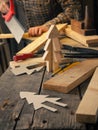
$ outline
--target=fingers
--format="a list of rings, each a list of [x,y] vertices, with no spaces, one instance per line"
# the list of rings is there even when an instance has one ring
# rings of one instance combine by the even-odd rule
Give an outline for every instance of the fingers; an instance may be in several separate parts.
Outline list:
[[[35,27],[31,27],[28,32],[30,36],[40,36],[42,33],[47,31],[49,29],[47,27],[43,26],[39,26]]]
[[[37,36],[41,35],[41,31],[39,30],[42,30],[38,27],[33,27],[29,29],[29,34],[32,36]]]
[[[2,1],[0,4],[0,11],[3,13],[7,13],[9,11],[9,7],[8,7],[7,3],[6,3]]]
[[[30,36],[38,36],[42,34],[43,30],[41,28],[37,27],[33,27],[29,29],[29,32]]]

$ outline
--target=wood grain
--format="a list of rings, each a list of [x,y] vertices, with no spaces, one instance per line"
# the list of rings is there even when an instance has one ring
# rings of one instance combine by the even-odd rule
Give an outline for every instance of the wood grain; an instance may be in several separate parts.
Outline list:
[[[98,67],[97,67],[90,82],[86,91],[81,102],[80,103],[78,108],[76,112],[76,119],[78,122],[87,123],[96,123],[98,115]]]
[[[27,53],[32,53],[36,51],[42,47],[45,43],[48,38],[47,39],[47,34],[49,32],[47,32],[45,33],[44,33],[38,38],[34,41],[32,42],[21,50],[16,54],[20,54]],[[59,24],[58,23],[57,28],[59,31],[65,28],[66,24]]]
[[[95,47],[93,46],[98,46],[98,35],[86,36],[84,36],[72,30],[71,31],[71,26],[70,25],[66,28],[65,29],[65,34],[69,37],[77,41],[86,46],[90,46]]]
[[[43,88],[46,89],[53,90],[64,93],[67,93],[87,79],[92,75],[94,71],[96,66],[98,66],[98,61],[97,59],[95,60],[87,60],[83,61],[75,66],[73,66],[73,67],[58,75],[45,82],[44,81]]]

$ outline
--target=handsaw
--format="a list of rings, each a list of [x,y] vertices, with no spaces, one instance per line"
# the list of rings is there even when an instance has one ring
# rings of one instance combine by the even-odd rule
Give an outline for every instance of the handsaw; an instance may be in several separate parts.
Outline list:
[[[15,16],[14,4],[13,0],[9,0],[9,5],[10,5],[8,13],[2,15],[2,16],[5,20],[5,23],[10,31],[14,36],[17,42],[17,43],[21,43],[20,42],[25,30],[24,27],[23,27]]]

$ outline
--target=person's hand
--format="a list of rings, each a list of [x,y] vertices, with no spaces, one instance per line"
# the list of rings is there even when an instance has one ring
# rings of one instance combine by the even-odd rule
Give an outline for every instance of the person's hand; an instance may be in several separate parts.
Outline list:
[[[0,1],[0,12],[5,13],[7,13],[9,11],[9,7],[7,3],[9,1],[5,0],[7,1],[1,0]]]
[[[30,36],[39,36],[43,33],[47,31],[48,31],[48,27],[43,25],[42,26],[38,26],[29,28],[29,31],[28,32]]]

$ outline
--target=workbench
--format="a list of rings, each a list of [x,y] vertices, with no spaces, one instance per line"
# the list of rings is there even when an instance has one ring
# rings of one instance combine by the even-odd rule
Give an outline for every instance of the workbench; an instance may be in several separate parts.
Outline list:
[[[47,129],[64,129],[69,130],[67,129],[76,130],[86,130],[88,125],[87,124],[83,124],[76,122],[75,116],[75,112],[79,104],[81,99],[81,95],[83,95],[89,80],[79,86],[70,92],[71,93],[66,94],[49,90],[44,90],[42,86],[42,83],[51,77],[51,73],[46,72],[44,67],[40,72],[33,73],[32,75],[25,75],[27,74],[16,76],[11,72],[10,68],[8,68],[5,72],[0,78],[0,130],[20,130]],[[62,107],[52,104],[46,102],[46,104],[50,105],[50,106],[55,108],[59,111],[55,112],[52,112],[44,108],[39,109],[35,111],[32,104],[29,105],[26,100],[27,99],[21,99],[19,95],[19,93],[22,91],[35,92],[38,94],[48,95],[51,97],[58,97],[62,99],[59,101],[68,105],[68,107]],[[90,124],[89,130],[96,127],[96,125],[94,126]],[[81,89],[81,94],[80,91],[80,87]]]
[[[0,130],[29,130],[38,129],[36,130],[43,129],[55,129],[60,130],[58,129],[73,130],[98,130],[98,123],[94,124],[96,125],[90,124],[86,124],[77,122],[75,113],[86,89],[90,80],[89,78],[88,80],[84,82],[68,93],[67,94],[50,90],[47,90],[43,89],[43,84],[46,80],[50,79],[52,74],[46,71],[45,66],[40,72],[36,72],[30,75],[25,74],[16,76],[12,73],[10,67],[8,67],[8,69],[4,72],[0,78]],[[34,104],[28,104],[27,100],[25,99],[21,99],[20,97],[20,93],[21,91],[34,92],[40,95],[49,95],[50,99],[51,97],[53,98],[57,97],[62,99],[59,101],[68,105],[67,107],[61,107],[48,102],[44,103],[47,104],[47,105],[57,109],[57,112],[52,112],[44,108],[41,108],[35,111],[33,105]],[[77,49],[73,47],[82,47],[82,45],[78,43],[77,42],[67,38],[61,40],[61,41],[66,47],[67,51],[71,52],[72,51],[76,50]],[[84,47],[83,45],[83,49],[85,49]],[[95,50],[97,49],[96,47]]]

